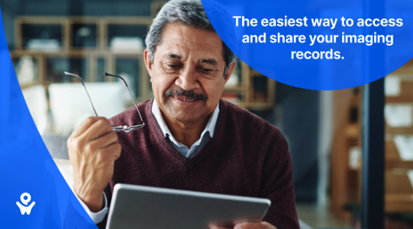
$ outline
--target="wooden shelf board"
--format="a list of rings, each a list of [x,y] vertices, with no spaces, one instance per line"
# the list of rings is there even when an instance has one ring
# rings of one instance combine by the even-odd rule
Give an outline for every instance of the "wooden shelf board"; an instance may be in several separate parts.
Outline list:
[[[385,98],[385,102],[386,104],[397,103],[397,104],[404,103],[402,104],[406,103],[410,103],[409,104],[413,103],[413,92],[411,97],[387,97]]]
[[[407,161],[391,159],[386,159],[385,164],[386,169],[392,169],[396,168],[401,169],[413,169],[413,161]]]
[[[28,83],[24,84],[19,84],[21,89],[24,89],[29,88],[33,86],[40,85],[40,83]]]
[[[231,91],[231,92],[235,91],[239,92],[245,90],[245,87],[241,85],[240,86],[236,86],[224,87],[224,92]]]
[[[388,134],[396,134],[409,135],[413,135],[413,126],[407,127],[390,127],[386,125],[385,128],[385,133]]]
[[[387,213],[392,212],[413,212],[413,194],[386,194],[385,197],[385,210]]]
[[[274,107],[274,104],[269,102],[251,102],[247,103],[239,103],[239,105],[247,109],[260,110],[266,110],[270,109]]]

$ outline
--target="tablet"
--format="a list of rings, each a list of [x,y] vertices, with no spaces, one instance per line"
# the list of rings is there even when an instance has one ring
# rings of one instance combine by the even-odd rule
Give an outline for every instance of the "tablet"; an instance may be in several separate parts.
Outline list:
[[[125,184],[116,184],[114,188],[114,192],[108,217],[107,229],[128,229],[132,228],[155,229],[207,229],[211,225],[223,226],[232,228],[234,224],[244,222],[260,222],[265,214],[271,203],[269,199],[236,196],[230,195],[216,194],[151,187]]]

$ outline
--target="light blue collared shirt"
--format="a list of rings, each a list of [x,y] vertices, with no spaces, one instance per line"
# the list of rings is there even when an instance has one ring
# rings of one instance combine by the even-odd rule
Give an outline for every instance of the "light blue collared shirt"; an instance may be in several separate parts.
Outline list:
[[[187,158],[191,157],[200,151],[209,141],[213,137],[216,124],[220,110],[219,109],[219,103],[211,115],[209,119],[205,128],[201,134],[200,138],[189,148],[183,144],[177,141],[173,136],[165,122],[161,114],[160,109],[155,99],[154,98],[152,106],[152,112],[163,134],[173,146],[174,148]]]

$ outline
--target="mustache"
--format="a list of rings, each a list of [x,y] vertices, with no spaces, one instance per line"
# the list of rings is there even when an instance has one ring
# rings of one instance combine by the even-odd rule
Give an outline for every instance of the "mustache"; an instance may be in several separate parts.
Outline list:
[[[208,97],[205,93],[197,93],[193,90],[185,90],[181,88],[177,89],[169,89],[164,92],[165,96],[184,96],[189,97],[196,100],[201,100],[205,101],[209,98]]]

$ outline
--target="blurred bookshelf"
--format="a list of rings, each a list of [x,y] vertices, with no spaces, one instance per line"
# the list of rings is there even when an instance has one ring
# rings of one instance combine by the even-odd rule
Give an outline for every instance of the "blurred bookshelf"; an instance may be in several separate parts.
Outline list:
[[[361,121],[362,87],[356,87],[351,89],[334,91],[334,130],[332,149],[330,161],[330,185],[331,207],[332,212],[339,218],[345,220],[350,220],[354,227],[359,216],[359,209],[361,198],[361,158],[362,150],[361,146],[362,142],[361,135],[362,123]]]
[[[385,136],[385,197],[385,211],[388,222],[389,228],[393,228],[393,223],[410,223],[413,218],[413,105],[413,58],[403,66],[385,77],[385,108],[384,112]],[[361,198],[361,168],[362,142],[361,135],[362,131],[361,114],[361,97],[362,87],[358,87],[351,90],[340,90],[334,92],[335,114],[344,114],[345,117],[336,117],[337,123],[333,144],[331,158],[331,177],[330,181],[331,207],[335,215],[342,219],[352,219],[355,226],[359,220],[359,213]]]
[[[20,16],[15,18],[15,49],[11,51],[11,55],[21,87],[25,88],[36,85],[44,85],[47,93],[48,87],[51,83],[74,83],[78,81],[64,75],[64,71],[79,74],[87,82],[113,82],[113,78],[103,76],[104,71],[126,77],[137,102],[141,102],[153,97],[149,77],[144,64],[143,54],[145,47],[145,38],[154,17],[96,17],[92,16],[78,17]],[[222,98],[250,110],[268,110],[274,108],[275,102],[275,82],[252,69],[237,58],[237,65],[225,88]],[[152,11],[157,13],[163,2],[155,2]]]
[[[385,199],[386,212],[392,215],[401,218],[408,218],[413,219],[413,127],[413,60],[410,61],[386,77],[385,134],[385,158],[386,162],[385,177],[386,181],[385,190],[386,194]]]

